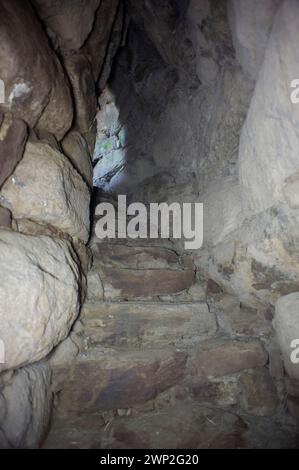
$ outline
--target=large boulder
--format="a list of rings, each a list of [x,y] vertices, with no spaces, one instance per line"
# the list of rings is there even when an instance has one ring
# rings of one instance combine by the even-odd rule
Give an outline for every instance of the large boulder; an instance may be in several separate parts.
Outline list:
[[[41,363],[36,365],[26,367],[13,373],[7,373],[0,376],[0,449],[23,448],[21,449],[39,448],[47,430],[49,423],[52,399],[50,384],[51,376],[51,372],[49,366],[45,363]]]
[[[299,117],[299,106],[291,102],[291,83],[298,74],[299,50],[297,43],[299,24],[299,3],[295,0],[285,0],[277,13],[266,50],[264,62],[259,75],[251,105],[242,132],[239,151],[239,173],[245,207],[251,213],[258,213],[270,207],[276,202],[286,199],[284,192],[285,186],[291,184],[294,191],[298,185],[299,157],[299,138],[297,130]],[[294,180],[288,180],[294,175]],[[293,194],[292,199],[297,198]]]
[[[274,327],[276,331],[283,357],[285,368],[289,376],[295,379],[299,379],[299,363],[292,360],[292,353],[295,352],[295,347],[299,348],[299,319],[298,315],[299,303],[299,295],[298,291],[282,297],[276,303],[274,323]],[[297,341],[296,345],[293,344],[296,339]],[[296,357],[299,357],[298,353]]]
[[[79,174],[65,156],[45,143],[35,142],[28,142],[23,158],[12,176],[4,185],[1,193],[3,205],[10,209],[15,219],[30,219],[38,223],[50,224],[57,229],[83,241],[87,242],[89,235],[89,215],[90,193],[87,186]]]
[[[21,118],[33,128],[39,123],[39,127],[53,133],[60,140],[71,126],[73,115],[72,102],[69,87],[60,63],[50,47],[47,38],[37,17],[29,2],[21,2],[17,0],[0,1],[0,40],[1,44],[0,59],[1,78],[5,83],[6,102],[0,106],[3,111],[11,111],[16,118]]]
[[[267,42],[270,34],[276,12],[282,0],[251,0],[249,3],[248,0],[228,0],[228,16],[237,57],[244,70],[253,80],[257,79],[259,71],[262,65]]]
[[[245,219],[241,225],[221,239],[217,245],[209,246],[205,243],[202,249],[195,254],[197,267],[229,292],[235,295],[246,305],[257,307],[265,306],[270,304],[274,305],[280,296],[298,291],[299,279],[299,241],[298,232],[299,210],[291,210],[287,204],[278,204],[249,219]],[[215,228],[221,226],[216,224]],[[204,242],[209,242],[206,238]]]
[[[0,337],[5,347],[5,363],[0,366],[0,371],[19,367],[42,359],[61,341],[66,337],[79,312],[80,304],[80,292],[81,276],[76,255],[70,244],[66,242],[45,236],[38,237],[22,235],[12,231],[3,229],[0,234]]]

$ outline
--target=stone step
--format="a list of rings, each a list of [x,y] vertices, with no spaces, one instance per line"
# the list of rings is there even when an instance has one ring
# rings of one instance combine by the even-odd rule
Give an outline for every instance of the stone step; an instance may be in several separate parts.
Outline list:
[[[204,407],[189,401],[183,401],[154,412],[132,417],[116,418],[110,426],[103,430],[101,438],[101,448],[106,449],[219,449],[240,448],[244,446],[243,436],[247,429],[246,425],[239,417],[234,414],[215,409]]]
[[[50,433],[42,448],[47,449],[134,449],[214,449],[243,448],[246,444],[246,435],[247,427],[240,417],[228,412],[213,408],[201,406],[191,401],[182,401],[172,405],[167,405],[163,408],[152,412],[122,417],[115,417],[105,424],[98,414],[71,415],[66,419],[57,415],[54,418]]]
[[[217,327],[215,315],[210,313],[206,303],[169,303],[159,302],[154,303],[146,302],[100,302],[85,304],[81,315],[84,326],[84,330],[90,344],[100,344],[107,347],[124,347],[140,349],[174,346],[183,348],[195,346],[200,341],[216,335]]]
[[[158,246],[147,246],[145,245],[131,246],[124,244],[112,245],[97,245],[97,247],[93,251],[95,259],[100,263],[106,266],[133,269],[190,269],[194,268],[191,260],[189,256],[179,256],[175,251]]]
[[[123,408],[129,408],[134,405],[143,403],[153,399],[159,394],[177,384],[185,377],[188,353],[172,348],[162,350],[128,351],[120,349],[106,349],[93,347],[78,356],[71,366],[69,363],[54,366],[54,380],[57,384],[60,380],[59,409],[60,414],[100,412]]]
[[[187,290],[195,283],[195,268],[191,259],[189,256],[180,256],[173,251],[162,247],[136,246],[129,246],[126,244],[108,246],[98,245],[94,251],[94,260],[93,267],[88,276],[88,300],[124,300],[143,299],[166,295],[175,295]]]
[[[100,275],[102,282],[105,300],[127,300],[137,298],[151,298],[163,295],[172,295],[180,293],[188,289],[194,284],[195,278],[195,271],[192,269],[179,270],[169,269],[141,269],[143,270],[116,268],[118,267],[106,268],[100,269]]]

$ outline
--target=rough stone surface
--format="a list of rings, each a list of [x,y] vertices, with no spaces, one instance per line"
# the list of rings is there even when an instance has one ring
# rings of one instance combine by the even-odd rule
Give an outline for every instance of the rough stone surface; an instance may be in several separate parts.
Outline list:
[[[194,400],[195,401],[203,405],[218,406],[230,406],[237,405],[239,400],[240,391],[240,387],[238,382],[238,378],[234,377],[229,377],[229,378],[210,381],[204,381],[193,379],[189,379],[186,383],[188,390],[191,394]]]
[[[2,188],[1,193],[3,204],[10,209],[16,219],[28,218],[36,222],[52,225],[61,231],[87,242],[89,235],[89,212],[90,194],[87,186],[65,156],[44,143],[34,143],[28,142],[23,158],[12,176]]]
[[[82,314],[82,319],[85,324],[85,333],[88,337],[90,342],[113,347],[125,347],[141,349],[152,347],[165,347],[170,346],[183,347],[195,345],[199,341],[215,335],[217,329],[215,316],[210,313],[206,304],[202,303],[173,304],[141,302],[105,303],[85,304]]]
[[[80,294],[79,290],[80,282],[80,274],[74,251],[68,243],[46,237],[37,237],[21,235],[7,230],[0,230],[0,262],[1,266],[0,311],[0,338],[4,341],[5,349],[5,364],[0,366],[1,370],[14,368],[37,361],[43,358],[62,340],[66,337],[79,311]]]
[[[103,434],[102,443],[103,448],[114,449],[118,448],[125,449],[139,448],[156,449],[210,449],[233,448],[242,447],[242,436],[247,426],[235,415],[218,410],[208,408],[195,404],[182,402],[158,412],[151,413],[131,419],[119,418],[112,423]]]
[[[86,412],[110,410],[120,408],[127,408],[136,404],[145,402],[155,397],[160,393],[176,384],[184,376],[187,357],[186,353],[173,350],[158,350],[125,352],[121,350],[117,353],[110,349],[108,354],[96,349],[90,349],[87,353],[79,355],[75,363],[64,371],[58,369],[56,374],[66,374],[66,381],[60,396],[60,412]]]
[[[276,389],[273,381],[267,369],[265,368],[259,368],[254,370],[242,373],[240,380],[241,388],[240,403],[243,410],[248,414],[260,416],[267,416],[275,414],[279,405],[279,401]]]
[[[87,143],[83,136],[79,133],[75,131],[70,131],[72,132],[68,133],[61,143],[64,152],[69,158],[73,165],[83,178],[87,184],[92,190],[93,173],[93,169],[90,155]]]
[[[91,128],[96,116],[97,108],[96,90],[90,62],[84,54],[79,53],[65,56],[63,60],[66,69],[72,86],[75,108],[75,125],[77,130],[83,134],[87,133]]]
[[[101,117],[105,109],[114,107],[119,111],[115,115],[116,132],[109,126],[112,132],[108,133],[105,140],[99,128],[98,141],[99,145],[96,154],[100,159],[96,172],[98,178],[94,184],[108,191],[135,193],[136,186],[151,177],[160,178],[162,173],[167,173],[176,188],[181,184],[194,183],[196,188],[193,197],[213,180],[220,180],[224,177],[237,175],[237,153],[239,137],[252,92],[252,85],[235,61],[226,12],[226,1],[182,2],[165,1],[163,5],[156,2],[130,2],[130,10],[133,20],[128,26],[125,46],[116,57],[109,87],[111,99],[101,107]],[[100,151],[104,140],[110,152]],[[168,192],[161,183],[164,193]]]
[[[293,363],[291,359],[291,354],[296,349],[291,347],[292,342],[297,339],[299,343],[299,321],[298,317],[299,299],[299,293],[297,292],[280,298],[276,303],[275,316],[273,324],[276,331],[278,340],[281,350],[286,371],[293,379],[299,379],[299,364]]]
[[[0,227],[4,227],[9,228],[11,227],[11,214],[9,210],[1,206],[0,207]]]
[[[89,60],[92,65],[93,72],[95,83],[97,81],[104,65],[105,58],[108,52],[108,47],[111,37],[111,33],[117,13],[119,4],[119,0],[101,0],[100,5],[96,13],[94,24],[93,31],[86,42],[82,50]]]
[[[229,334],[235,336],[257,336],[266,337],[270,335],[272,328],[271,321],[265,318],[265,311],[262,310],[252,309],[240,304],[240,301],[235,297],[227,295],[222,295],[220,300],[216,304],[218,313],[217,314],[219,324],[224,331]]]
[[[204,248],[196,253],[196,266],[208,276],[220,285],[225,291],[237,296],[241,302],[253,308],[261,309],[270,305],[274,306],[280,296],[298,291],[299,276],[298,253],[299,241],[297,227],[299,218],[298,211],[290,210],[286,204],[279,204],[245,221],[243,225],[231,233],[220,243],[211,249]]]
[[[25,367],[11,374],[1,374],[0,391],[0,449],[20,448],[25,449],[39,448],[42,441],[48,428],[51,410],[52,398],[50,387],[50,379],[51,375],[49,366],[45,363]]]
[[[195,361],[195,365],[198,376],[205,378],[206,377],[219,377],[232,374],[241,371],[241,370],[263,366],[267,362],[268,356],[261,343],[255,340],[249,341],[218,340],[210,340],[200,345]]]
[[[199,201],[202,201],[204,205],[204,218],[205,222],[203,226],[205,244],[216,245],[222,242],[226,236],[241,226],[244,219],[244,215],[242,206],[240,185],[239,185],[235,178],[229,178],[220,182],[210,186],[209,190],[204,194],[199,196]]]
[[[167,269],[142,270],[122,269],[106,267],[102,269],[101,276],[104,288],[104,297],[106,300],[142,298],[151,297],[168,294],[175,294],[183,291],[189,288],[194,283],[195,277],[195,271],[190,269],[181,270]]]
[[[291,103],[291,82],[297,75],[297,66],[299,58],[299,52],[296,45],[299,17],[299,3],[295,0],[288,0],[283,2],[278,10],[265,54],[265,58],[242,132],[239,151],[239,168],[240,182],[243,187],[243,199],[249,211],[256,213],[266,209],[273,205],[275,201],[284,199],[283,188],[287,183],[288,178],[298,172],[299,166],[298,160],[299,144],[299,139],[295,130],[299,115],[299,107]]]
[[[298,420],[299,420],[299,400],[298,398],[290,397],[287,400],[287,406],[288,410],[293,417]]]
[[[71,0],[73,1],[61,0],[57,1],[51,0],[32,0],[40,17],[46,26],[48,34],[52,40],[53,44],[58,46],[64,50],[77,50],[81,48],[92,30],[94,25],[95,13],[102,0],[91,0],[87,3],[81,0]]]
[[[122,268],[137,269],[161,269],[165,268],[172,269],[179,268],[184,265],[184,259],[181,259],[174,251],[168,250],[162,247],[137,246],[119,245],[110,246],[98,244],[95,253],[100,262],[108,266],[117,266]]]
[[[27,128],[25,123],[20,120],[12,120],[12,123],[8,117],[2,123],[0,131],[0,187],[13,172],[18,163],[22,159],[26,141],[27,139]]]
[[[0,108],[5,111],[11,111],[16,118],[21,118],[34,128],[37,124],[39,128],[52,132],[58,139],[62,138],[72,124],[73,112],[70,91],[61,64],[49,46],[47,38],[34,11],[28,2],[20,2],[16,0],[1,3],[1,52],[0,56],[1,72],[1,78],[5,84],[5,102]],[[14,59],[7,61],[7,56]],[[17,30],[17,34],[10,33]]]
[[[254,0],[250,2],[243,0],[228,0],[228,13],[229,21],[232,33],[234,46],[236,51],[237,57],[244,70],[253,80],[257,79],[259,71],[263,63],[265,51],[273,23],[275,15],[281,0]]]

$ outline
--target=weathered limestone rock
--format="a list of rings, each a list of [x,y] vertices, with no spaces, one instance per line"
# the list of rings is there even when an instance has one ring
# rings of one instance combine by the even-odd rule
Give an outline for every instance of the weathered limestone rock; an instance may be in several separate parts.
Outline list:
[[[241,190],[239,185],[235,178],[229,178],[218,183],[211,185],[208,191],[199,197],[199,201],[202,201],[204,205],[204,219],[205,223],[203,224],[204,236],[204,243],[212,245],[216,245],[225,239],[226,236],[241,226],[244,219],[244,215],[241,198]]]
[[[262,367],[267,362],[268,356],[261,343],[257,340],[241,341],[215,339],[217,340],[210,340],[200,345],[195,360],[195,366],[197,375],[203,378],[210,377],[219,377],[232,374],[243,370],[258,367]]]
[[[48,427],[50,416],[52,398],[50,388],[50,381],[51,375],[49,366],[45,363],[41,363],[23,368],[13,373],[5,373],[1,375],[0,386],[0,449],[9,449],[13,448],[20,449],[38,448],[42,442]]]
[[[240,399],[241,407],[246,413],[257,416],[271,416],[276,412],[279,404],[277,393],[274,383],[267,369],[265,368],[260,368],[242,373],[240,380],[241,388],[241,392]]]
[[[121,418],[114,420],[102,435],[102,448],[115,449],[185,449],[207,449],[238,448],[242,447],[242,436],[247,427],[242,420],[235,415],[218,410],[204,407],[190,402],[180,402],[158,412],[149,413],[129,419]]]
[[[19,367],[42,359],[61,341],[66,337],[79,312],[79,299],[80,271],[76,261],[76,256],[70,245],[66,242],[48,237],[39,237],[27,236],[6,230],[0,230],[0,337],[5,346],[5,364],[0,366],[0,370],[4,370]]]
[[[272,327],[271,321],[265,318],[265,312],[255,309],[247,308],[246,306],[240,305],[240,300],[236,297],[226,295],[222,295],[218,302],[216,304],[218,312],[217,314],[219,326],[228,334],[234,336],[259,336],[263,337],[267,336],[271,333]]]
[[[85,304],[82,313],[82,320],[85,325],[85,332],[90,342],[113,347],[125,347],[141,349],[154,347],[159,348],[171,346],[179,347],[186,347],[194,345],[200,341],[214,335],[217,331],[216,320],[213,314],[209,312],[207,305],[203,303],[172,304],[160,303],[150,303],[122,302],[112,303],[102,302],[104,303]]]
[[[3,228],[3,227],[10,228],[11,226],[11,214],[9,210],[1,206],[0,207],[0,227]]]
[[[34,6],[36,7],[38,14],[46,26],[48,34],[52,40],[53,44],[64,50],[77,50],[81,48],[92,30],[95,18],[95,13],[102,0],[91,0],[87,3],[81,0],[72,0],[71,2],[67,0],[33,0]]]
[[[83,47],[82,50],[87,57],[92,66],[95,83],[98,79],[103,67],[108,50],[108,45],[110,40],[112,28],[116,18],[119,5],[119,0],[101,0],[100,5],[96,13],[93,30]]]
[[[244,70],[253,80],[257,79],[259,71],[262,65],[268,40],[276,13],[281,0],[254,0],[250,2],[243,0],[228,0],[228,15],[237,57]]]
[[[86,56],[81,53],[66,55],[63,60],[66,69],[72,86],[75,108],[75,126],[78,131],[84,135],[85,133],[89,132],[95,119],[97,110],[97,101],[95,85],[91,64]]]
[[[126,32],[127,18],[125,14],[125,3],[115,0],[115,6],[117,7],[116,14],[112,28],[104,62],[100,72],[99,87],[102,91],[103,90],[110,76],[114,58],[125,37]],[[95,27],[94,32],[94,38],[90,39],[87,55],[90,57],[95,56],[92,60],[95,79],[97,79],[97,72],[98,68],[97,66],[100,62],[99,57],[92,53],[92,49],[97,50],[95,36],[99,31]],[[113,2],[105,0],[107,1],[101,3],[101,7],[107,6],[109,2],[110,9]],[[100,18],[103,18],[104,13],[102,11],[98,12]],[[102,42],[104,52],[104,42],[107,38],[103,37]]]
[[[299,343],[299,320],[298,316],[299,302],[299,293],[297,292],[282,297],[276,302],[275,317],[273,323],[277,334],[278,340],[282,353],[285,368],[290,377],[295,379],[299,379],[299,364],[292,361],[291,356],[292,352],[295,351],[295,347],[292,346],[292,342],[297,339]],[[297,356],[299,356],[298,352]]]
[[[97,267],[93,266],[89,272],[88,271],[87,280],[87,295],[86,300],[89,302],[93,302],[102,301],[104,298],[104,291],[103,284],[102,282],[100,273],[98,271]]]
[[[73,165],[83,178],[87,185],[92,189],[93,179],[93,169],[90,155],[87,143],[83,136],[79,133],[75,131],[70,131],[72,132],[68,133],[61,143],[64,152],[69,158]]]
[[[160,393],[174,385],[184,377],[187,354],[174,350],[158,350],[126,352],[122,350],[117,351],[109,350],[109,352],[95,349],[91,349],[84,353],[80,354],[73,365],[58,366],[54,370],[54,376],[64,376],[65,382],[60,395],[60,411],[65,412],[85,412],[102,411],[129,407],[139,403],[143,403],[154,398]]]
[[[54,134],[60,140],[69,129],[72,123],[73,113],[70,91],[61,64],[50,48],[47,38],[30,3],[13,0],[9,2],[1,1],[1,31],[0,35],[1,49],[0,57],[1,79],[4,80],[6,100],[0,107],[4,111],[11,111],[16,118],[21,118],[32,127],[37,126]],[[12,34],[12,30],[18,33]],[[7,60],[8,56],[12,60]]]
[[[0,130],[0,187],[13,172],[18,163],[22,158],[27,138],[27,126],[22,120],[11,120],[7,115],[3,121]]]
[[[298,74],[299,51],[296,42],[299,24],[299,3],[295,0],[285,0],[282,4],[277,13],[265,53],[265,58],[242,132],[239,151],[239,170],[240,182],[243,187],[243,201],[248,210],[252,213],[257,213],[270,207],[276,202],[284,199],[283,190],[288,178],[299,171],[299,138],[296,131],[299,117],[299,107],[291,102],[291,82]]]
[[[280,296],[298,291],[299,279],[299,266],[298,262],[299,244],[298,230],[299,216],[298,210],[292,210],[285,204],[279,204],[245,221],[241,227],[227,235],[224,240],[211,249],[201,249],[196,254],[196,266],[228,292],[237,296],[241,302],[254,308],[263,308],[270,304],[274,306]]]
[[[12,211],[14,218],[18,219],[27,218],[38,223],[50,224],[61,231],[87,242],[89,235],[89,212],[90,194],[87,186],[66,157],[46,144],[28,142],[23,158],[10,179],[4,185],[1,192],[3,204]]]

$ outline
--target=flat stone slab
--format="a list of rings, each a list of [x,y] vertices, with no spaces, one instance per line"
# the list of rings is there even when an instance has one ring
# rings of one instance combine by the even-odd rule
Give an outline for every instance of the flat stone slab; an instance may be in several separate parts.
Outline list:
[[[242,370],[250,369],[264,366],[268,359],[268,355],[262,344],[259,340],[240,341],[223,339],[216,339],[207,341],[199,346],[196,356],[195,363],[196,361],[195,367],[198,376],[205,378],[210,377],[219,377],[236,373]]]
[[[90,343],[97,343],[105,346],[137,348],[161,347],[170,346],[183,347],[194,346],[201,340],[206,339],[214,335],[217,330],[216,318],[208,309],[206,303],[190,303],[172,304],[160,302],[109,302],[84,304],[82,315],[86,334]]]
[[[137,246],[121,245],[114,245],[98,244],[95,250],[96,258],[103,264],[110,266],[115,266],[134,269],[155,269],[160,268],[179,267],[180,265],[180,258],[174,251],[166,249],[162,247]]]
[[[85,354],[79,355],[73,365],[57,367],[53,374],[64,374],[66,378],[60,396],[60,413],[102,411],[130,407],[136,404],[143,403],[154,398],[160,393],[175,385],[184,377],[187,354],[174,349],[162,350],[134,351],[128,352],[121,350],[117,351],[110,349],[105,351],[92,348]]]
[[[162,295],[179,293],[191,287],[195,281],[195,271],[192,269],[182,269],[178,270],[170,269],[148,269],[137,270],[135,269],[109,268],[104,267],[101,271],[101,277],[104,289],[104,298],[107,300],[122,300],[136,298],[147,298]]]

